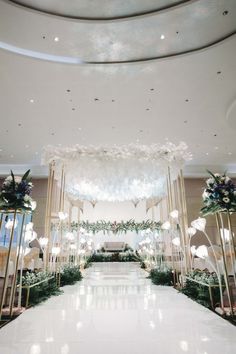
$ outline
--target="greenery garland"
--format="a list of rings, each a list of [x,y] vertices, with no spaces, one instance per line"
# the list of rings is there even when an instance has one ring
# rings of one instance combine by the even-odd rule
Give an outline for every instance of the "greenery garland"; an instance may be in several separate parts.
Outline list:
[[[129,231],[138,233],[141,231],[148,231],[146,230],[155,231],[159,231],[161,228],[161,223],[156,221],[148,220],[140,222],[136,222],[132,219],[126,221],[115,222],[100,220],[96,222],[82,221],[78,223],[72,222],[71,225],[71,230],[76,231],[79,229],[85,230],[86,232],[96,234],[94,233],[100,232],[107,233],[112,232],[116,234],[125,233]]]
[[[140,260],[139,256],[136,253],[132,252],[117,252],[113,253],[105,252],[107,253],[100,252],[99,253],[95,253],[91,256],[90,261],[91,262],[139,262]]]

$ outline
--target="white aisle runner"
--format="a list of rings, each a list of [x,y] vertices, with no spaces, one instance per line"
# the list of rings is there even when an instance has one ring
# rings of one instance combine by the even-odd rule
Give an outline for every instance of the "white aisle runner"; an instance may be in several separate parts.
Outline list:
[[[210,311],[194,302],[171,288],[154,286],[146,277],[147,273],[140,269],[138,264],[131,263],[98,263],[86,270],[83,281],[73,286],[64,287],[64,294],[57,297],[53,297],[44,303],[27,311],[15,320],[0,330],[0,354],[177,354],[181,353],[198,354],[236,354],[236,328]]]

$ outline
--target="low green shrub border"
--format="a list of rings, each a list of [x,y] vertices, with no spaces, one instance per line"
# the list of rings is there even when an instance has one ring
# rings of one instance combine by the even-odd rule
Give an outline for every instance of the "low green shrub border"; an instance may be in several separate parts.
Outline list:
[[[172,286],[173,284],[173,273],[171,269],[162,270],[160,269],[155,268],[150,271],[150,274],[148,278],[150,278],[151,279],[153,284],[157,285],[161,285]]]
[[[186,295],[200,304],[208,308],[211,308],[211,303],[209,291],[208,287],[192,281],[188,279],[186,279],[185,285],[180,291]],[[197,281],[212,285],[219,285],[218,279],[215,273],[204,272],[199,270],[195,270],[186,275],[191,278]],[[212,296],[214,305],[220,304],[220,291],[218,287],[212,287]],[[225,289],[223,275],[222,278],[222,284],[224,290]]]
[[[56,278],[45,280],[52,276],[53,275],[47,272],[42,271],[40,272],[26,272],[26,273],[22,278],[22,286],[30,286],[42,281],[44,281],[43,282],[35,286],[30,289],[30,296],[29,301],[30,305],[36,305],[54,295],[58,295],[62,293],[62,291],[58,288],[56,280]],[[27,292],[27,289],[23,288],[22,290],[23,304],[26,300]]]
[[[75,266],[65,265],[61,271],[60,276],[60,286],[71,285],[72,285],[76,282],[81,280],[82,279],[82,275],[79,266]]]
[[[52,274],[44,271],[38,272],[26,272],[22,279],[22,286],[31,286],[37,283],[40,283],[30,288],[29,304],[34,306],[54,295],[59,295],[64,292],[58,288],[56,277],[51,279],[47,279],[52,277]],[[60,286],[62,287],[66,285],[72,285],[76,282],[82,280],[82,275],[79,266],[65,265],[61,271],[60,276]],[[26,302],[27,290],[28,289],[24,288],[22,290],[23,303]]]

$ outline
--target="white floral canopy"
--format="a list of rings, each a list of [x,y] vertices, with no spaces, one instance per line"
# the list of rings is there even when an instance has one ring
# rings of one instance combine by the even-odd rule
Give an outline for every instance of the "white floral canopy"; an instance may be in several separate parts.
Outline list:
[[[101,147],[88,146],[88,147],[77,145],[73,147],[61,147],[49,146],[45,147],[42,160],[42,164],[48,164],[54,161],[56,168],[56,178],[59,179],[61,168],[64,167],[66,176],[65,187],[66,192],[75,199],[87,200],[112,201],[139,200],[154,197],[163,197],[166,193],[166,175],[169,166],[171,172],[171,176],[174,180],[186,162],[192,158],[187,146],[183,141],[177,145],[168,142],[163,145],[158,144],[146,145],[129,144],[125,146]]]

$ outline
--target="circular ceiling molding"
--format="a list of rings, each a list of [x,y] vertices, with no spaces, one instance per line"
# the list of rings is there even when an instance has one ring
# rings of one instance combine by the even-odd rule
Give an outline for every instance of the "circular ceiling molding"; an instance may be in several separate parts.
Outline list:
[[[23,55],[44,60],[77,64],[119,64],[143,62],[177,56],[205,49],[218,43],[236,34],[236,0],[217,0],[213,2],[209,0],[195,0],[187,3],[183,6],[175,6],[169,10],[148,16],[136,17],[122,21],[80,21],[46,14],[41,12],[34,11],[9,1],[0,1],[0,31],[1,35],[0,48]],[[227,9],[227,15],[224,14]]]
[[[94,0],[90,1],[86,0],[16,0],[9,0],[14,3],[40,12],[52,15],[59,16],[88,21],[109,20],[117,20],[129,18],[146,15],[162,11],[191,2],[198,0],[159,0],[157,5],[157,0],[142,1],[144,0],[133,0],[129,1],[125,0]]]
[[[236,130],[236,99],[235,99],[230,106],[228,110],[226,115],[227,121],[230,127],[231,128]]]

